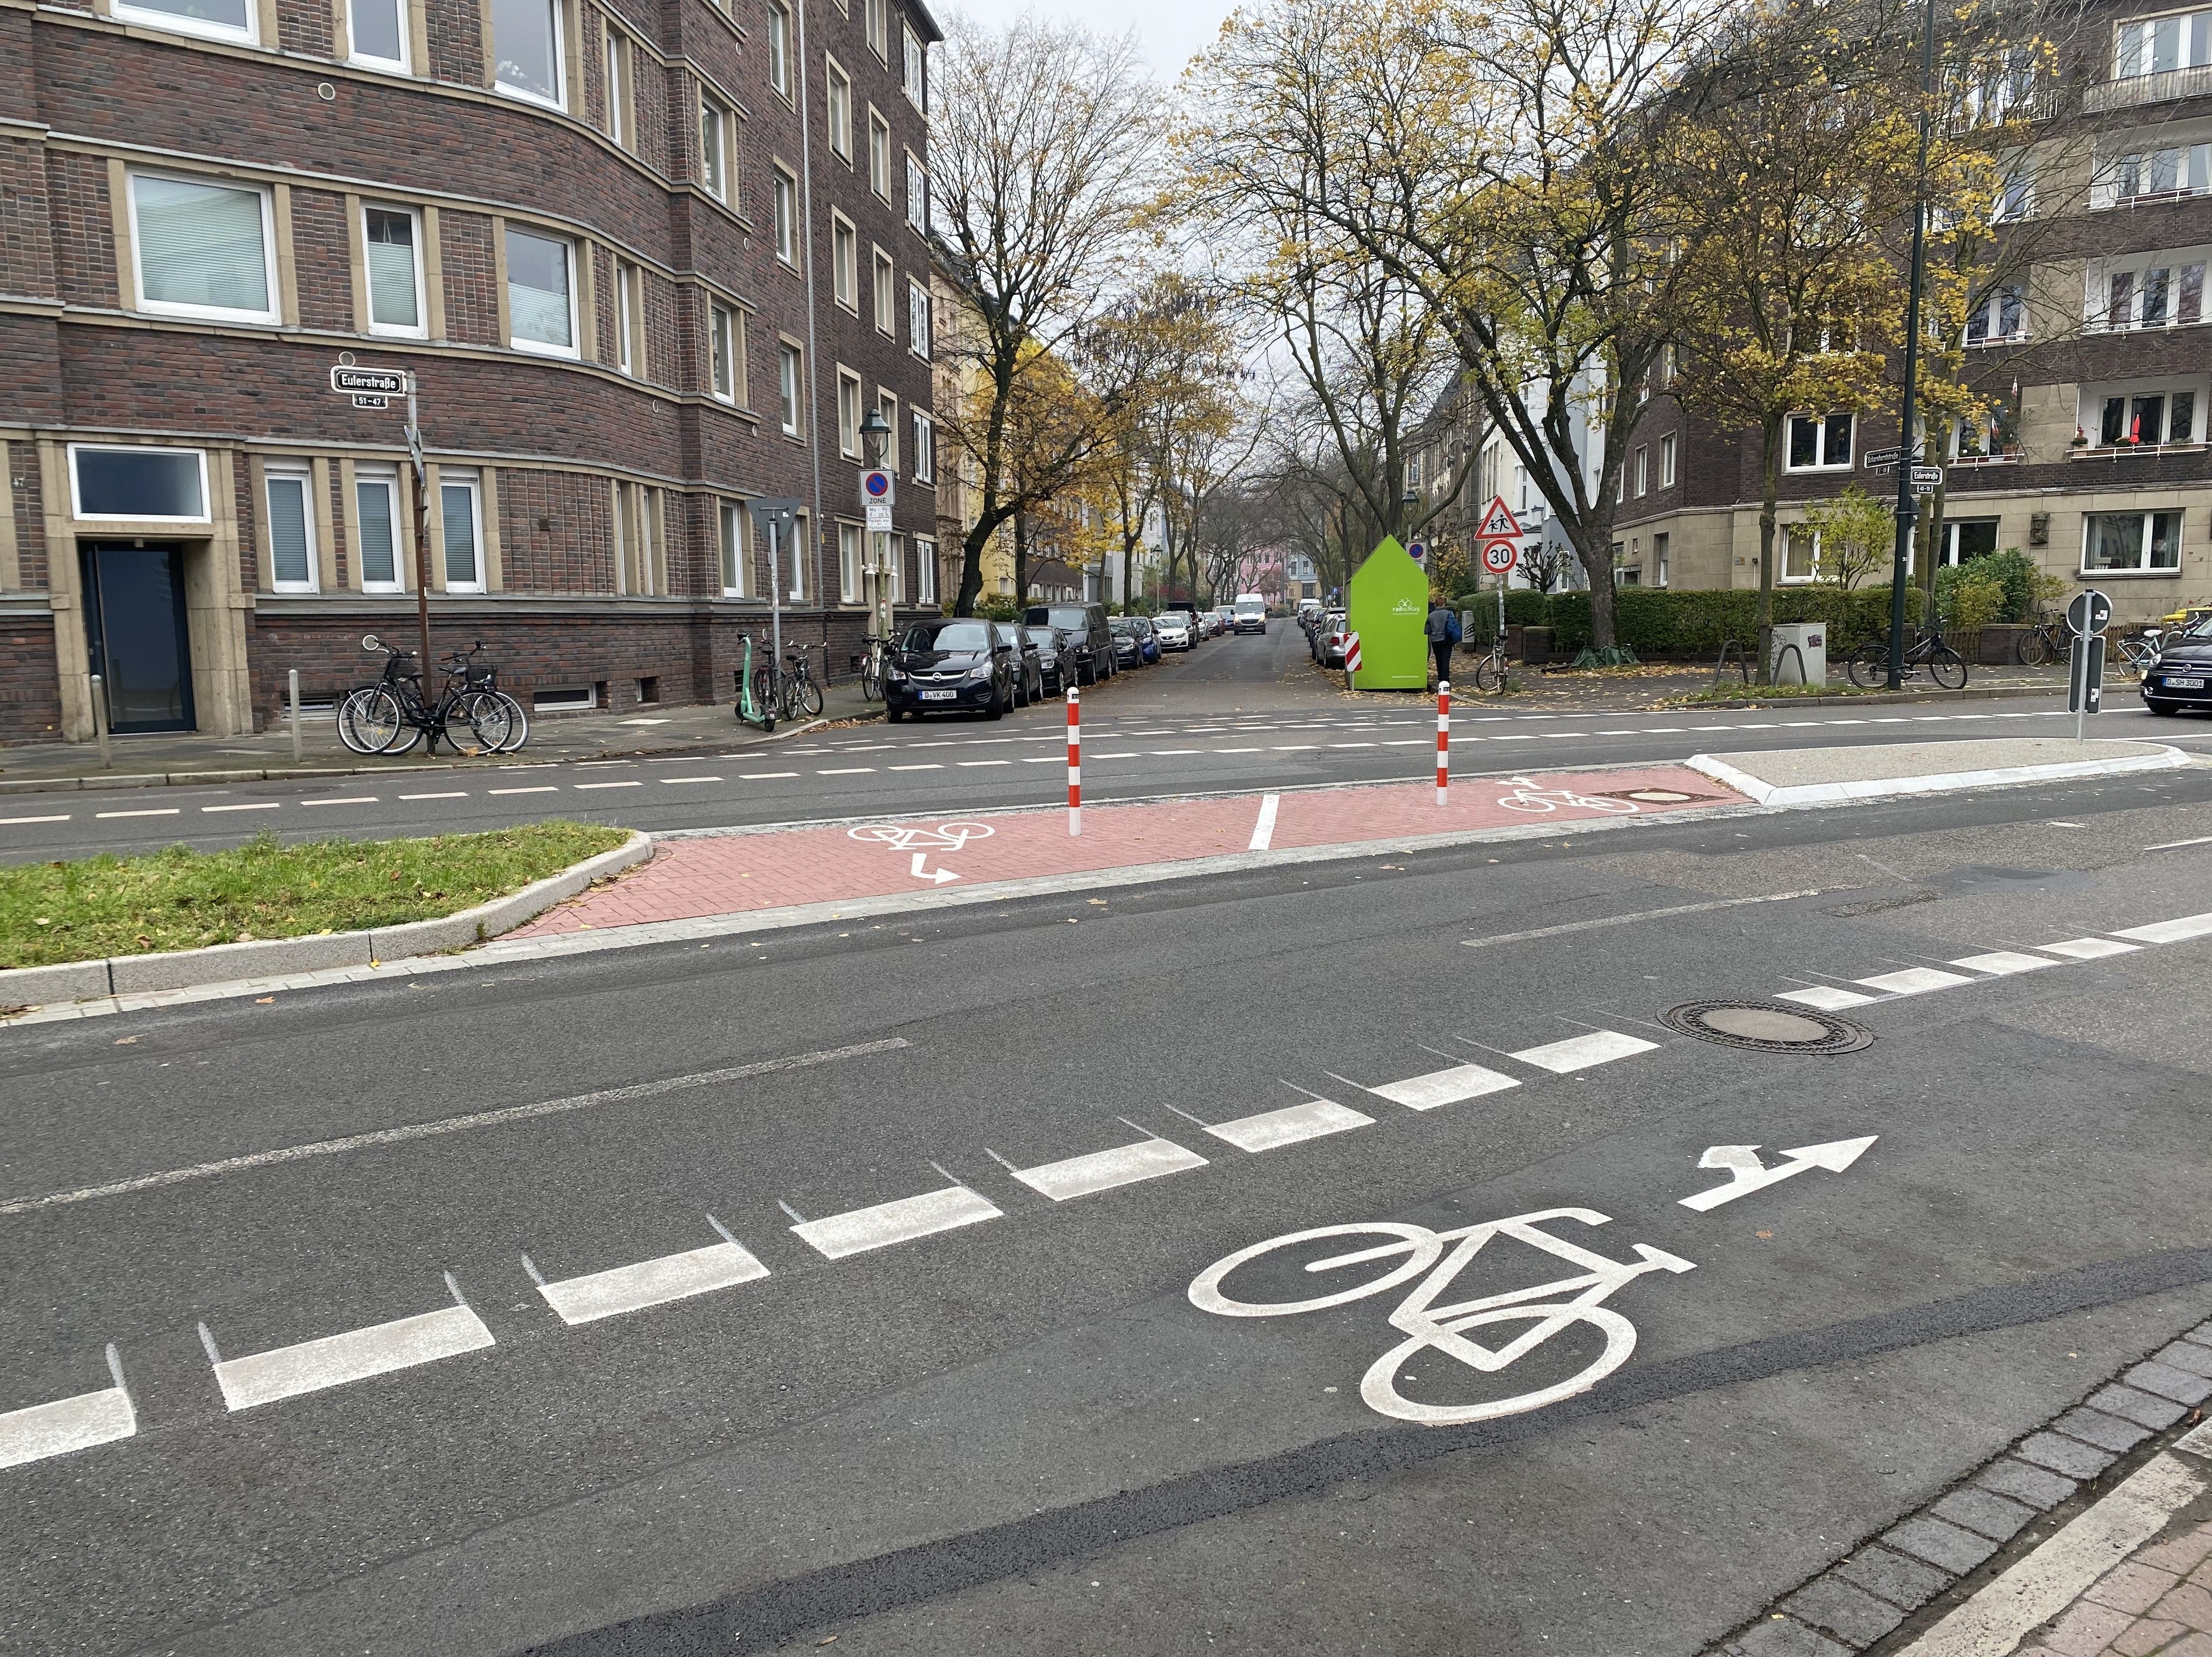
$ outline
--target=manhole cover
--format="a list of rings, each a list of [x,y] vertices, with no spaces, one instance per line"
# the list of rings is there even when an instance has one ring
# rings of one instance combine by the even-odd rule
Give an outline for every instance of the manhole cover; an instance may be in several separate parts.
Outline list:
[[[1873,1033],[1865,1027],[1821,1011],[1777,1002],[1699,1002],[1674,1008],[1661,1014],[1662,1022],[1683,1034],[1725,1045],[1759,1051],[1836,1055],[1861,1050],[1872,1043]]]

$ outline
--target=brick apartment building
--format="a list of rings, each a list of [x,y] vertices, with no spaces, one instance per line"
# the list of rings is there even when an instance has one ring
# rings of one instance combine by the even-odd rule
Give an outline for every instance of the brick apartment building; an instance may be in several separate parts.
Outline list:
[[[509,685],[543,710],[728,698],[741,634],[765,639],[770,570],[744,503],[771,496],[805,502],[800,555],[781,568],[786,640],[813,646],[817,671],[848,672],[879,580],[902,606],[935,603],[926,109],[933,19],[916,0],[0,0],[0,436],[11,509],[0,513],[0,742],[91,734],[90,673],[103,673],[114,728],[241,733],[276,717],[291,667],[313,695],[368,675],[362,632],[413,640],[416,509],[399,405],[358,410],[327,385],[337,362],[411,370],[421,388],[434,649],[483,639]],[[858,507],[863,419],[879,408],[899,484],[893,536],[869,539]]]
[[[2142,620],[2212,600],[2212,334],[2203,280],[2212,252],[2212,9],[2160,9],[2136,1],[2087,10],[2059,60],[2059,76],[2075,80],[2080,112],[2014,172],[2006,206],[2034,237],[2030,269],[1990,296],[1965,329],[1970,380],[1996,409],[1984,427],[1929,434],[1947,467],[1937,556],[1946,564],[2016,545],[2056,577],[2108,591],[2120,620]],[[1623,583],[1705,588],[1757,586],[1760,448],[1755,434],[1711,429],[1661,395],[1637,431],[1623,469],[1617,571]],[[1856,415],[1808,411],[1790,421],[1783,491],[1784,524],[1855,479],[1879,496],[1896,480],[1863,469],[1865,451],[1898,442],[1894,411]],[[1778,584],[1810,582],[1820,574],[1814,537],[1784,533],[1778,542]]]

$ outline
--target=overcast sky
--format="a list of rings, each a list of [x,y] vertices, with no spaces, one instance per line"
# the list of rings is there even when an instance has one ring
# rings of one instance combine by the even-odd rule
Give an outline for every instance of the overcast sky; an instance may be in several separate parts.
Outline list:
[[[1056,21],[1075,21],[1098,33],[1115,33],[1129,26],[1136,28],[1144,52],[1159,79],[1172,82],[1191,56],[1212,40],[1220,23],[1233,8],[1232,0],[1126,0],[1115,6],[1078,5],[1071,0],[944,0],[944,10],[960,10],[982,24],[1002,27],[1028,11]]]

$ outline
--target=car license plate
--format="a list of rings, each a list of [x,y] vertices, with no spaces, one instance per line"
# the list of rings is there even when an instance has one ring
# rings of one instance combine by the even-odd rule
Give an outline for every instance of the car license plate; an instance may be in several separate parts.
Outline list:
[[[939,689],[937,690],[924,690],[920,692],[921,698],[927,700],[949,700],[957,698],[957,691],[951,689]]]
[[[2180,677],[2167,676],[2164,680],[2165,688],[2174,690],[2201,690],[2205,687],[2206,680],[2203,676]]]

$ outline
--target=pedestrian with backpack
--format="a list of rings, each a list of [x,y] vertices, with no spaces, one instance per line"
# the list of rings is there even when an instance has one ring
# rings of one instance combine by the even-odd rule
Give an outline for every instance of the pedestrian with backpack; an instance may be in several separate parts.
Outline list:
[[[1449,681],[1453,648],[1462,638],[1462,628],[1456,613],[1449,608],[1442,596],[1432,599],[1432,606],[1426,618],[1425,631],[1434,661],[1437,680],[1440,684]]]

